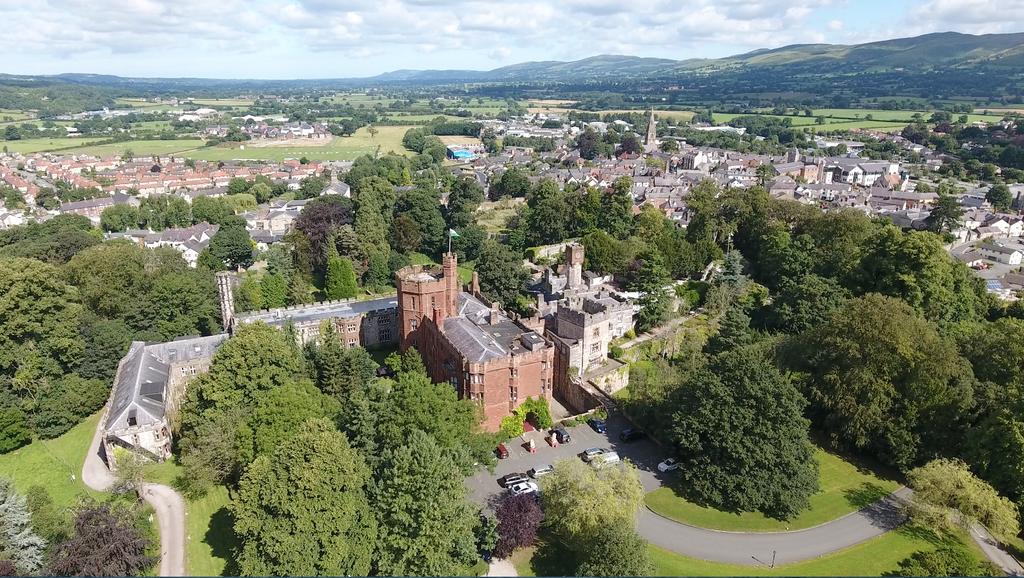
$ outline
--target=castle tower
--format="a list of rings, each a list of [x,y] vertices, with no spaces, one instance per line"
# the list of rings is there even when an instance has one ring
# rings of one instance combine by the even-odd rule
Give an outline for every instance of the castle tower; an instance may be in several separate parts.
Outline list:
[[[584,248],[582,244],[576,243],[571,243],[566,248],[565,253],[567,286],[568,289],[579,289],[582,285],[582,269],[584,261]]]
[[[234,281],[234,275],[230,272],[226,271],[222,271],[215,274],[223,325],[226,331],[231,332],[234,316],[234,299],[233,295]]]
[[[459,282],[457,264],[457,258],[455,253],[449,252],[444,255],[443,260],[443,273],[445,285],[445,317],[455,317],[458,308]]]

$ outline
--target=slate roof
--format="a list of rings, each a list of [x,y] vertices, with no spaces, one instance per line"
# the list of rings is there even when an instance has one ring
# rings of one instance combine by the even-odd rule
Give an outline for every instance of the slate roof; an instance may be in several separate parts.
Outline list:
[[[104,426],[107,431],[128,427],[128,418],[133,417],[137,425],[142,426],[159,424],[165,416],[165,394],[171,365],[178,362],[212,356],[216,349],[228,338],[227,333],[204,337],[187,338],[147,346],[144,342],[136,341],[132,343],[127,354],[119,365],[114,384],[110,408]]]
[[[544,343],[544,339],[538,334],[517,324],[502,313],[497,312],[498,317],[493,324],[491,320],[492,310],[476,298],[466,292],[461,292],[458,299],[459,309],[458,316],[444,319],[444,335],[468,362],[480,363],[514,354],[525,352]]]
[[[398,303],[396,297],[386,297],[378,299],[359,301],[327,302],[291,308],[281,308],[265,311],[259,311],[240,314],[235,317],[239,323],[251,323],[260,321],[273,326],[284,326],[289,320],[298,323],[327,319],[353,317],[372,312],[390,309],[397,309]]]

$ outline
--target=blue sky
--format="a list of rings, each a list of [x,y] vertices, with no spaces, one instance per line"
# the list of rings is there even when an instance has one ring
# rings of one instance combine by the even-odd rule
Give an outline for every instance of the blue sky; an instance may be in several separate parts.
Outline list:
[[[0,0],[5,25],[0,44],[3,56],[0,72],[23,74],[83,72],[132,76],[247,78],[329,78],[367,76],[402,68],[456,68],[487,69],[530,60],[572,60],[599,54],[627,54],[670,58],[719,57],[761,48],[811,42],[856,43],[949,30],[974,33],[1024,32],[1024,0],[499,0],[282,0]]]

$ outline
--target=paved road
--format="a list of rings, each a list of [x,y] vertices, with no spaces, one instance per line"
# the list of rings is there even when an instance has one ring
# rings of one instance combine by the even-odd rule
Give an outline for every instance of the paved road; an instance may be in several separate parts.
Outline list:
[[[509,560],[501,559],[494,559],[490,564],[486,576],[491,577],[517,577],[518,574],[513,564]]]
[[[1020,562],[1003,549],[998,544],[985,528],[976,523],[971,529],[970,535],[975,541],[993,564],[994,564],[1009,576],[1024,576],[1024,569]]]
[[[721,532],[685,525],[662,517],[644,508],[638,514],[637,532],[652,543],[682,555],[718,562],[757,566],[770,564],[774,552],[777,564],[785,564],[818,557],[857,544],[893,529],[903,521],[895,500],[907,497],[909,490],[903,489],[895,495],[866,509],[813,528],[794,532],[758,533]],[[657,472],[656,464],[665,456],[658,446],[647,439],[627,444],[618,441],[618,433],[628,424],[624,418],[613,415],[608,421],[608,434],[598,434],[585,425],[570,429],[572,443],[555,448],[539,444],[537,454],[530,454],[520,447],[509,444],[510,458],[499,462],[494,473],[481,472],[468,480],[471,497],[479,503],[492,507],[505,495],[496,479],[511,472],[523,472],[532,467],[552,463],[558,459],[573,458],[588,447],[609,447],[636,464],[645,491],[651,491],[667,483],[675,474]]]
[[[184,502],[180,494],[167,486],[156,484],[144,484],[142,498],[153,507],[158,523],[161,545],[161,554],[159,570],[159,576],[185,576],[184,556],[185,518]],[[115,478],[106,466],[100,452],[100,443],[103,421],[101,418],[82,468],[82,480],[89,487],[97,491],[106,491],[115,483]]]

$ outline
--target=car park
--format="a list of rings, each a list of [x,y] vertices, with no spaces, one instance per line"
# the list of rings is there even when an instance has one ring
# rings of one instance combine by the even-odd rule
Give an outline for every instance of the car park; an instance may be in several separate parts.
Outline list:
[[[580,454],[581,459],[586,462],[591,462],[595,457],[599,456],[608,452],[609,450],[605,448],[589,448]]]
[[[619,437],[621,441],[626,442],[630,442],[645,438],[646,434],[642,431],[638,429],[630,427],[631,428],[626,428],[621,432]]]
[[[529,481],[529,477],[525,474],[521,473],[510,473],[497,480],[501,486],[507,488],[523,482]]]
[[[526,473],[531,477],[535,479],[551,473],[554,471],[554,467],[551,465],[544,465],[529,469]]]
[[[606,424],[605,420],[600,419],[596,418],[592,418],[587,420],[588,425],[596,432],[602,434],[606,432]]]
[[[659,463],[657,467],[659,471],[663,472],[667,472],[677,470],[679,466],[678,461],[674,458],[669,458]]]
[[[508,488],[512,496],[517,496],[525,494],[536,494],[539,490],[538,485],[532,481],[523,481]]]

